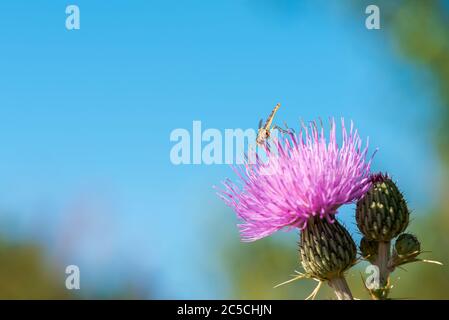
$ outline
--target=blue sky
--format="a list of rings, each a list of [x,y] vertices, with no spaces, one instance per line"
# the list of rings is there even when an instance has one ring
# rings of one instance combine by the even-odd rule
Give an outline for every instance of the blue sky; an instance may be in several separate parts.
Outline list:
[[[204,128],[255,128],[259,119],[268,114],[276,102],[283,103],[277,118],[293,126],[300,117],[307,120],[330,116],[352,118],[363,136],[370,136],[371,144],[380,148],[375,160],[374,169],[392,172],[417,212],[432,205],[439,171],[431,139],[433,115],[431,105],[439,105],[429,75],[401,60],[385,30],[369,31],[364,28],[365,12],[352,11],[335,1],[236,0],[198,1],[75,1],[81,12],[81,30],[68,32],[65,28],[65,1],[46,1],[32,2],[20,0],[0,3],[0,204],[2,229],[16,236],[45,242],[50,251],[68,263],[80,265],[89,287],[114,285],[138,271],[142,286],[151,285],[157,297],[188,298],[224,298],[226,290],[214,249],[222,241],[214,238],[209,224],[219,222],[238,241],[234,215],[216,197],[211,187],[232,173],[226,165],[173,166],[170,161],[170,132],[176,128],[191,128],[193,120],[201,120]]]

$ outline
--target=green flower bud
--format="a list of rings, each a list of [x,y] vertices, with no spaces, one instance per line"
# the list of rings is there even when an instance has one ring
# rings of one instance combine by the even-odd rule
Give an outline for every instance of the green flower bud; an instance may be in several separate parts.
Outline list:
[[[299,248],[302,265],[305,271],[309,276],[323,280],[328,280],[343,276],[343,273],[355,263],[356,259],[356,246],[348,231],[337,221],[330,223],[325,219],[321,219],[318,217],[314,217],[309,220],[305,229],[301,231],[300,244]]]
[[[398,255],[401,256],[408,256],[406,257],[416,256],[420,253],[420,249],[421,249],[420,243],[416,236],[409,234],[405,233],[400,235],[397,239],[395,243],[395,249]]]
[[[356,217],[358,228],[367,239],[386,242],[390,241],[406,229],[409,222],[409,211],[405,199],[394,182],[386,175],[377,174],[372,176],[372,185],[368,192],[357,202]]]
[[[375,261],[376,258],[378,253],[378,242],[374,240],[369,240],[365,237],[364,236],[361,240],[360,245],[359,247],[363,258],[364,258],[371,262]]]

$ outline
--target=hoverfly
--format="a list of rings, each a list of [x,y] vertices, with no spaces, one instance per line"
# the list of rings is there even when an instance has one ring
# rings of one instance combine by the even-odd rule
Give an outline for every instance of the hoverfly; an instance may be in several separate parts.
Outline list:
[[[271,132],[271,127],[275,114],[281,106],[279,102],[274,108],[271,113],[268,117],[264,125],[262,126],[263,119],[260,119],[259,124],[258,134],[257,135],[256,142],[258,145],[262,145],[270,136]]]
[[[256,140],[257,145],[263,145],[264,142],[270,137],[271,133],[271,129],[275,129],[276,129],[283,133],[289,133],[293,131],[293,129],[289,129],[287,125],[285,124],[287,128],[287,130],[285,130],[276,125],[275,125],[271,128],[272,122],[273,124],[274,117],[276,113],[279,109],[281,105],[278,103],[274,108],[271,113],[268,117],[264,125],[262,127],[263,119],[260,119],[259,123],[258,132]]]

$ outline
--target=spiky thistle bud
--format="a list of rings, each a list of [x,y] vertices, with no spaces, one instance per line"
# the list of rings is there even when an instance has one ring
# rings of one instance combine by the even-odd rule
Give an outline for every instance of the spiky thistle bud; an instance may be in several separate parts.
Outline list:
[[[405,230],[408,225],[409,219],[409,211],[405,200],[402,194],[396,185],[389,176],[381,174],[372,175],[372,184],[368,192],[357,202],[356,217],[358,228],[367,239],[382,242],[388,242]]]
[[[309,218],[307,225],[301,233],[300,242],[300,253],[302,266],[307,274],[312,277],[322,280],[330,280],[337,278],[343,277],[344,272],[354,264],[356,260],[356,246],[348,231],[336,220],[332,223],[318,217]]]
[[[359,247],[363,258],[371,262],[375,261],[378,253],[378,242],[373,240],[369,240],[365,237],[362,237]]]
[[[420,243],[416,236],[409,234],[405,233],[400,235],[397,239],[395,243],[395,249],[398,255],[401,256],[405,256],[410,257],[419,255],[420,251],[421,248]]]

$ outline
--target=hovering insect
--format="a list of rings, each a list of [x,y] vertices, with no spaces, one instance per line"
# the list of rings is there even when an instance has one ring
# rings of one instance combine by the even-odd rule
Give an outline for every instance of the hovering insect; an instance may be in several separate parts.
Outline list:
[[[285,130],[276,125],[275,125],[271,128],[272,122],[273,124],[274,117],[276,113],[279,109],[281,105],[278,103],[274,108],[271,113],[268,117],[264,125],[262,127],[263,119],[260,119],[258,132],[256,140],[257,145],[263,145],[264,142],[270,137],[271,133],[271,129],[275,129],[276,129],[283,133],[287,133],[294,132],[293,129],[289,129],[286,123],[285,124],[287,130]]]
[[[262,127],[263,119],[260,119],[258,132],[256,140],[257,145],[263,145],[263,144],[270,136],[271,132],[271,127],[275,114],[281,106],[279,102],[274,108],[271,113],[268,117],[264,125]]]

